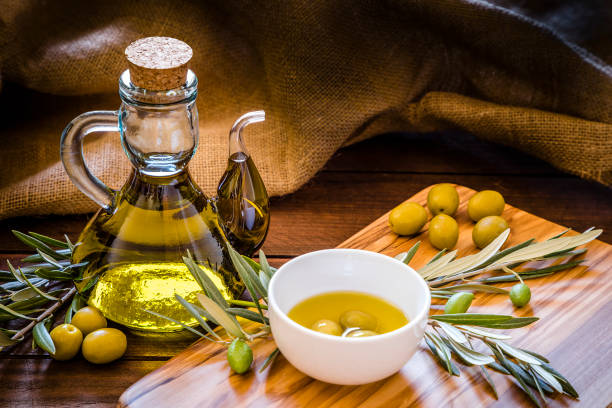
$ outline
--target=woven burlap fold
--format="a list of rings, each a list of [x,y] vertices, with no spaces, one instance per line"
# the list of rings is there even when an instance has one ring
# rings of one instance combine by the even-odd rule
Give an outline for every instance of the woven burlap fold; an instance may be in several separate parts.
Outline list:
[[[528,8],[523,1],[432,0],[394,1],[203,1],[0,1],[0,43],[3,118],[0,183],[0,218],[32,214],[58,214],[88,212],[96,207],[69,182],[59,161],[59,135],[68,121],[81,112],[94,109],[117,109],[120,102],[116,95],[118,75],[127,67],[122,51],[131,41],[146,36],[164,35],[187,41],[194,50],[192,68],[199,77],[200,147],[190,166],[196,180],[208,193],[212,193],[226,164],[228,132],[235,118],[250,110],[265,109],[267,122],[250,127],[245,140],[272,195],[293,192],[315,174],[339,147],[388,131],[428,131],[455,128],[466,130],[484,139],[510,145],[537,156],[566,171],[607,184],[612,182],[612,13],[605,2],[548,1]],[[86,149],[90,169],[111,186],[120,187],[130,167],[114,134],[94,138]]]

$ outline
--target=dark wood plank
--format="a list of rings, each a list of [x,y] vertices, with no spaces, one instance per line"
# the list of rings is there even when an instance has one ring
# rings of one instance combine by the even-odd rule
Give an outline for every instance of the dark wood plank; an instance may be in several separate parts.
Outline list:
[[[384,134],[339,150],[325,166],[326,171],[396,172],[422,174],[471,174],[494,175],[548,175],[556,177],[570,177],[543,161],[510,147],[483,141],[471,134],[459,131],[445,131],[432,133],[411,133],[407,132]]]
[[[85,406],[98,407],[114,407],[119,396],[124,389],[146,374],[160,367],[165,361],[144,361],[122,360],[109,365],[98,366],[91,364],[80,358],[64,362],[59,362],[49,359],[32,358],[28,359],[0,359],[0,379],[2,383],[2,392],[0,392],[0,406],[7,407],[81,407]]]
[[[365,225],[426,186],[441,182],[454,182],[476,189],[495,189],[502,193],[508,203],[558,223],[581,231],[594,225],[604,229],[602,240],[612,243],[612,190],[604,186],[574,177],[546,177],[458,175],[337,172],[325,172],[319,174],[310,182],[296,193],[283,197],[273,199],[271,205],[272,214],[270,231],[263,249],[272,256],[295,256],[309,251],[333,247],[358,231]],[[88,216],[81,215],[70,217],[27,217],[0,221],[0,249],[7,251],[25,251],[25,247],[11,235],[10,230],[34,231],[60,237],[65,230],[74,240],[86,222]]]

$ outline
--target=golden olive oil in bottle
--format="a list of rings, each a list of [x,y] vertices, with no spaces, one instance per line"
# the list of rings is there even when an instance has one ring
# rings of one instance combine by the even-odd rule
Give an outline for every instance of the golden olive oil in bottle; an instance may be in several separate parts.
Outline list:
[[[129,181],[117,195],[117,205],[112,215],[100,210],[81,234],[73,255],[73,262],[87,262],[81,281],[76,286],[81,290],[87,289],[88,303],[97,308],[108,318],[125,326],[141,330],[164,331],[180,330],[182,326],[147,312],[151,311],[191,325],[196,321],[175,299],[176,293],[191,302],[196,302],[195,295],[201,289],[181,259],[189,252],[198,262],[201,268],[215,284],[226,298],[238,297],[243,289],[242,283],[238,280],[232,267],[223,233],[218,224],[214,207],[192,181],[188,173],[184,172],[175,177],[145,177],[134,171]]]

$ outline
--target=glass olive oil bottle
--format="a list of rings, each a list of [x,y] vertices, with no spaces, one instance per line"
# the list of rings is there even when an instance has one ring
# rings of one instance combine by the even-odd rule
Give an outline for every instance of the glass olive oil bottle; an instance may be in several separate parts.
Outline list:
[[[130,69],[121,74],[118,91],[123,102],[119,111],[99,111],[86,113],[78,117],[67,126],[62,136],[62,160],[69,176],[80,189],[102,207],[85,227],[73,252],[73,263],[85,263],[81,278],[74,283],[91,305],[97,308],[109,319],[136,330],[163,332],[180,330],[181,326],[154,314],[161,314],[188,324],[196,323],[175,298],[177,294],[194,304],[201,289],[183,262],[183,257],[189,253],[226,298],[237,298],[245,289],[230,261],[228,235],[238,250],[249,254],[262,243],[266,235],[269,217],[268,198],[264,185],[248,154],[243,152],[249,162],[246,167],[229,165],[227,172],[235,182],[224,187],[223,209],[239,208],[220,214],[214,200],[208,199],[190,177],[187,166],[197,147],[199,126],[196,104],[197,78],[185,65],[191,56],[191,48],[183,42],[165,37],[150,37],[135,42],[126,49]],[[119,130],[124,150],[133,165],[133,171],[122,188],[116,191],[108,187],[89,172],[82,157],[82,140],[89,132]],[[242,146],[239,134],[247,124],[264,121],[264,113],[259,111],[246,114],[237,121],[230,135],[230,145]]]

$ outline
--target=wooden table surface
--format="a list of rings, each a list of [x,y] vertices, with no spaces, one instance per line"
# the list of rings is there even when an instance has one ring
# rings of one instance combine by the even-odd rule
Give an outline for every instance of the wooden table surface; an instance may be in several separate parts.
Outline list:
[[[595,226],[605,229],[600,239],[612,243],[612,190],[559,172],[542,162],[509,148],[482,142],[470,135],[457,132],[428,135],[402,134],[386,135],[340,150],[315,178],[295,194],[272,200],[272,218],[270,232],[264,248],[273,265],[277,266],[294,256],[314,250],[334,247],[400,202],[427,186],[439,182],[453,182],[477,189],[494,189],[500,191],[510,204],[560,224],[580,230]],[[0,406],[114,406],[120,394],[129,386],[150,371],[154,370],[193,341],[189,338],[169,340],[144,338],[129,334],[127,353],[122,360],[106,366],[93,366],[81,358],[66,362],[56,362],[42,352],[31,350],[29,339],[7,351],[0,353]],[[9,234],[11,229],[33,231],[56,236],[66,233],[74,240],[86,223],[88,215],[60,217],[32,217],[0,221],[0,261],[17,260],[29,251]]]

